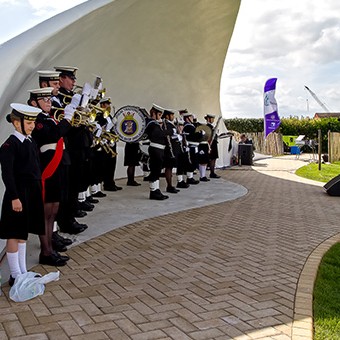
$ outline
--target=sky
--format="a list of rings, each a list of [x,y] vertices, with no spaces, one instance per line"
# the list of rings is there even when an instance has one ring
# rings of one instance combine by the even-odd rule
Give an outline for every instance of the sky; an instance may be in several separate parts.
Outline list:
[[[340,112],[340,15],[340,0],[242,0],[239,13],[226,59],[221,85],[221,105],[224,118],[263,118],[263,90],[266,80],[270,78],[278,78],[276,86],[276,97],[279,115],[283,117],[296,116],[313,117],[315,112],[325,112],[304,87],[309,87],[326,106],[333,112]]]
[[[32,27],[45,20],[57,14],[75,6],[86,1],[87,0],[8,0],[0,0],[0,44],[10,39]]]
[[[267,79],[277,77],[276,96],[279,115],[283,117],[296,116],[313,117],[315,112],[325,111],[303,87],[307,85],[332,112],[340,112],[340,89],[338,85],[340,73],[340,0],[241,0],[241,6],[227,55],[221,82],[221,107],[224,118],[263,118],[263,88]],[[85,0],[0,0],[0,44],[50,17],[86,1]]]

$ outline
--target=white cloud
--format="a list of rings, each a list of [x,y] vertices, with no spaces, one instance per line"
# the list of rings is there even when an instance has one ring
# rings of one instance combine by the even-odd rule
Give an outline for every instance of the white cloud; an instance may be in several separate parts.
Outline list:
[[[338,48],[340,41],[340,20],[338,16],[340,9],[340,2],[335,0],[325,0],[321,3],[316,1],[302,0],[242,0],[239,14],[225,64],[221,85],[221,105],[224,116],[231,117],[237,115],[262,117],[262,93],[265,80],[272,77],[277,77],[277,99],[282,115],[306,115],[306,103],[298,97],[308,98],[303,85],[312,86],[323,97],[330,107],[340,111],[340,102],[336,99],[337,93],[340,65],[340,49]],[[310,110],[322,110],[310,97]]]

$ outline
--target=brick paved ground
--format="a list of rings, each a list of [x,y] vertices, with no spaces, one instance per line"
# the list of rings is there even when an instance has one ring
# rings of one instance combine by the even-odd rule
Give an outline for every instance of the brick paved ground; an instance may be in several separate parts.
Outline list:
[[[327,196],[320,187],[285,180],[265,175],[252,170],[226,171],[220,173],[229,180],[243,185],[249,189],[248,195],[236,200],[149,219],[115,230],[71,249],[69,265],[61,268],[61,280],[47,285],[45,294],[26,303],[15,303],[4,297],[0,297],[0,339],[92,339],[165,339],[217,339],[291,339],[294,302],[298,279],[307,257],[319,244],[339,231],[339,198]],[[45,268],[38,266],[33,270],[44,273]],[[8,287],[3,287],[4,294],[8,297]]]

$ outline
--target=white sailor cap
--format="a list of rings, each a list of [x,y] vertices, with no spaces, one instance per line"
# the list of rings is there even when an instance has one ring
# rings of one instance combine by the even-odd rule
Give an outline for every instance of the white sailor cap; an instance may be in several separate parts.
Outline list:
[[[60,72],[60,76],[67,76],[71,78],[72,79],[76,79],[76,72],[78,69],[77,67],[69,66],[58,66],[53,68],[58,72]]]
[[[59,80],[60,72],[55,71],[51,70],[39,70],[41,71],[37,71],[38,75],[39,75],[39,79],[45,81],[52,81]]]
[[[19,118],[22,118],[26,120],[35,121],[36,118],[38,114],[42,112],[42,110],[38,108],[23,104],[17,103],[11,103],[10,105],[12,109],[11,114]]]
[[[152,105],[152,109],[154,109],[154,110],[163,114],[165,109],[158,105],[153,103]]]
[[[188,112],[186,112],[180,115],[184,118],[191,116],[194,116],[194,114],[187,111]]]
[[[52,91],[55,89],[52,87],[43,87],[45,88],[32,89],[27,91],[30,93],[30,99],[38,100],[38,99],[46,97],[51,97],[52,95]]]
[[[215,118],[215,115],[213,114],[206,114],[204,117],[204,119],[213,118]]]
[[[100,99],[99,103],[101,104],[102,103],[107,103],[105,102],[110,103],[111,103],[111,97],[105,97],[101,99]]]

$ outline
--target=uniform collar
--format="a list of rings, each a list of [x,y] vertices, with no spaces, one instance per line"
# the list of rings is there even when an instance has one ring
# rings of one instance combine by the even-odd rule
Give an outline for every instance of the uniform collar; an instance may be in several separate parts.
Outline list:
[[[22,144],[28,137],[27,137],[21,133],[16,130],[11,134],[13,135],[19,139]]]

